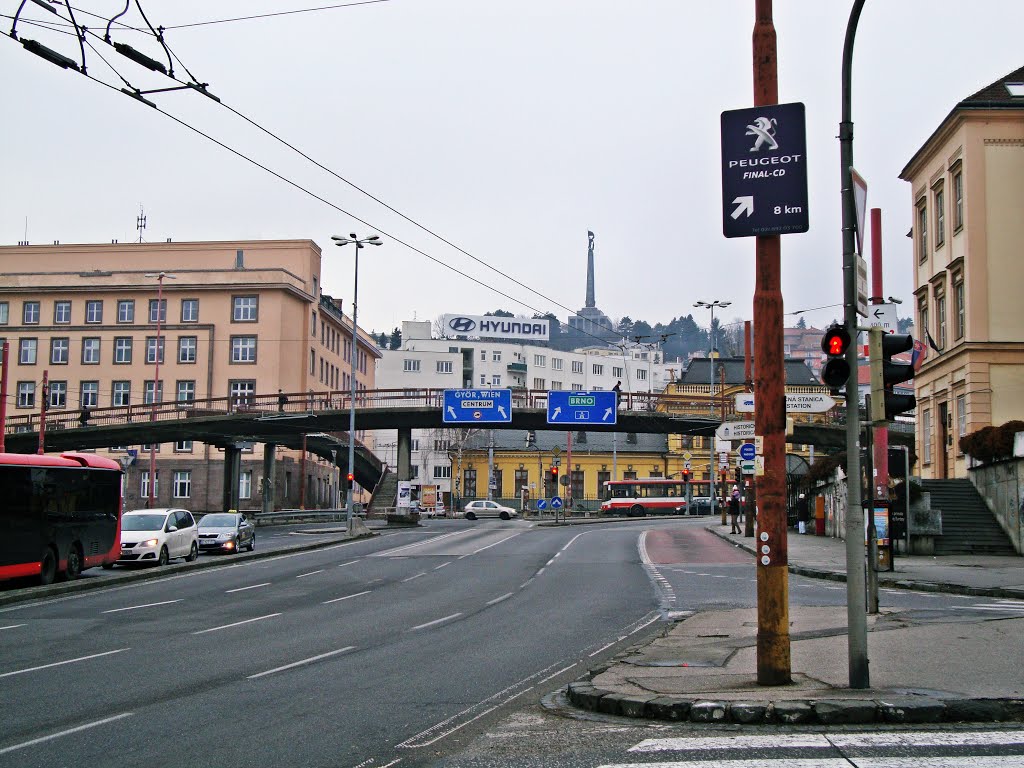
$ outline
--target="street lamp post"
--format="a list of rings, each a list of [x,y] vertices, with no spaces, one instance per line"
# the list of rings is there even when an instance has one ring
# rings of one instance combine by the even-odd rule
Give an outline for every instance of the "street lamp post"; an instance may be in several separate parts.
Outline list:
[[[157,273],[145,273],[146,278],[156,278],[158,282],[158,293],[156,307],[156,337],[154,383],[152,407],[150,417],[151,422],[156,422],[157,395],[160,389],[161,330],[163,314],[162,288],[164,279],[176,279],[177,275],[161,271]],[[155,442],[150,442],[150,459],[147,508],[155,508],[156,467]]]
[[[355,405],[358,338],[357,320],[358,272],[359,250],[367,245],[380,246],[382,242],[377,234],[360,240],[355,234],[351,234],[347,237],[331,236],[337,246],[342,246],[350,244],[355,244],[354,275],[354,285],[352,303],[352,346],[350,352],[351,366],[348,469],[347,478],[346,519],[347,532],[351,532],[353,524],[354,447],[355,435]]]
[[[697,308],[709,308],[711,315],[709,330],[709,403],[712,419],[714,419],[714,401],[713,397],[714,387],[714,374],[713,355],[715,346],[714,341],[714,311],[716,307],[724,308],[732,304],[728,301],[715,300],[711,302],[697,301],[693,306]],[[715,453],[715,435],[713,432],[710,439],[709,466],[710,483],[709,487],[710,505],[710,513],[713,518],[715,511],[715,467],[714,463]],[[725,525],[724,512],[723,508],[723,515],[722,524]]]

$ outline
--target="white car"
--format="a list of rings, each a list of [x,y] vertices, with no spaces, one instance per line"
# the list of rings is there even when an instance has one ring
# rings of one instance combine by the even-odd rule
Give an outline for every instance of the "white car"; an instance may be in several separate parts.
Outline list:
[[[513,508],[501,505],[493,501],[485,500],[477,500],[466,503],[464,507],[464,518],[471,520],[475,520],[479,517],[498,517],[504,520],[508,520],[518,515],[517,511]]]
[[[167,564],[171,559],[182,558],[190,562],[195,560],[199,555],[198,534],[198,525],[189,510],[174,508],[158,508],[125,513],[121,520],[121,549],[117,564],[142,563],[151,563],[162,566]]]

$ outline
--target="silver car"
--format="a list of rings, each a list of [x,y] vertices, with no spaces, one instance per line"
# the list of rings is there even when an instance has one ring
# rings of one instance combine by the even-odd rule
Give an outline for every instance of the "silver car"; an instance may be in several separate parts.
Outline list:
[[[464,518],[471,520],[475,520],[479,517],[498,517],[504,520],[508,520],[518,515],[517,511],[513,508],[501,505],[496,502],[487,500],[475,500],[464,505]]]
[[[240,552],[243,548],[253,552],[256,544],[256,535],[255,526],[241,513],[210,513],[201,518],[198,525],[198,542],[200,551],[212,551],[230,553]]]

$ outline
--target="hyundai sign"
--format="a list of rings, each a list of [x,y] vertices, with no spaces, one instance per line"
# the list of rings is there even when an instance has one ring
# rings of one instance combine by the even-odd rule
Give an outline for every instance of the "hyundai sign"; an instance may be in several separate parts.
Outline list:
[[[510,317],[460,315],[446,314],[441,317],[445,335],[464,336],[527,340],[538,340],[547,341],[549,337],[549,320]]]

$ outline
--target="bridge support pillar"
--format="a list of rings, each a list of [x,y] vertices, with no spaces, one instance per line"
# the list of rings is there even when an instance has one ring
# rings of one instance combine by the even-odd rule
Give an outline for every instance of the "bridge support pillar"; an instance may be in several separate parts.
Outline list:
[[[224,478],[223,501],[224,512],[231,509],[237,510],[239,506],[239,484],[241,460],[241,448],[236,444],[229,444],[224,447]]]
[[[275,478],[276,466],[276,444],[270,443],[264,443],[263,470],[262,503],[262,512],[265,514],[272,514],[274,510],[276,486]]]
[[[412,463],[411,459],[412,445],[412,432],[411,428],[399,428],[397,438],[397,478],[399,482],[412,480]],[[396,509],[396,514],[402,514],[402,511]],[[408,515],[408,508],[403,512]]]

